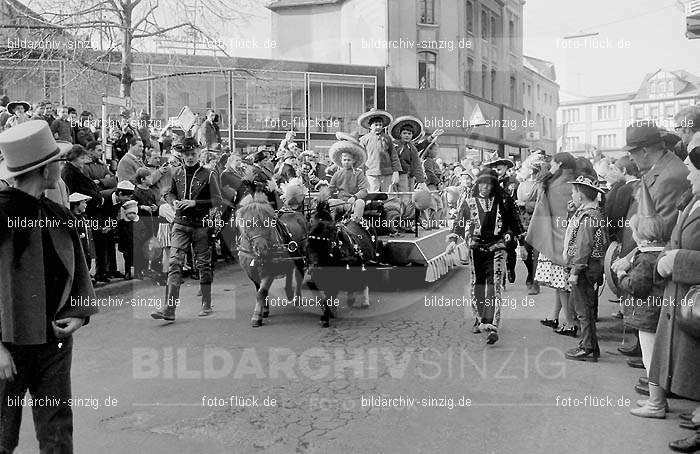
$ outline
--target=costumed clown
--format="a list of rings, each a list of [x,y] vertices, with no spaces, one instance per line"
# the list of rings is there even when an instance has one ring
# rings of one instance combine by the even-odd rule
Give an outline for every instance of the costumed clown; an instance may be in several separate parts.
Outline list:
[[[498,329],[500,321],[500,302],[503,285],[503,276],[505,265],[505,253],[506,243],[521,233],[517,210],[507,200],[502,191],[498,191],[498,177],[495,171],[486,168],[478,176],[471,194],[464,198],[459,208],[451,233],[448,237],[447,252],[452,254],[460,237],[465,239],[470,250],[470,262],[471,284],[469,292],[474,320],[473,333],[488,332],[487,343],[492,344],[498,340]]]
[[[392,123],[393,117],[386,111],[374,108],[358,117],[359,126],[370,131],[359,139],[366,152],[367,156],[366,163],[366,174],[370,192],[388,192],[392,186],[399,184],[399,173],[402,169],[398,154],[393,144],[392,138],[383,130]]]

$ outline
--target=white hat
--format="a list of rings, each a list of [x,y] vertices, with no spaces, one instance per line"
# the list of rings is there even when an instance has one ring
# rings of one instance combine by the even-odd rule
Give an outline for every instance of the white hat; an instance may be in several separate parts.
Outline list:
[[[76,192],[69,195],[69,202],[71,203],[75,203],[80,202],[84,200],[87,201],[92,199],[92,197]]]
[[[52,134],[48,123],[42,120],[31,120],[8,129],[0,134],[0,153],[4,156],[4,160],[0,163],[0,179],[6,179],[13,178],[41,167],[60,158],[62,154],[72,149],[73,143],[56,141]]]
[[[115,189],[120,190],[133,191],[136,189],[135,188],[134,184],[127,180],[122,180],[117,184],[117,188]]]

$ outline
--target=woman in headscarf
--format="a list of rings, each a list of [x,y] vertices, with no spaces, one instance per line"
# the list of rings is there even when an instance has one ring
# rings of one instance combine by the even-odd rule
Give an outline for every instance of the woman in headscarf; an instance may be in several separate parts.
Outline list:
[[[550,165],[549,173],[543,180],[538,192],[537,201],[529,224],[526,242],[539,252],[535,276],[535,281],[555,290],[554,306],[550,317],[540,320],[542,324],[553,328],[559,334],[576,337],[577,330],[573,308],[569,304],[570,286],[567,281],[568,273],[562,258],[568,215],[568,203],[571,199],[572,185],[568,182],[576,180],[577,161],[570,153],[562,152],[554,155]],[[559,327],[560,311],[564,309],[564,323]]]

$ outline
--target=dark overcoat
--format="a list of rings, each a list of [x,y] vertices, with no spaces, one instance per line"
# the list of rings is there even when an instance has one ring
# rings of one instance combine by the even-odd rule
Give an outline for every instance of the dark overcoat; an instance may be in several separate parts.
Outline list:
[[[679,249],[674,262],[672,274],[667,280],[664,296],[664,302],[658,322],[652,362],[649,373],[650,382],[657,383],[666,390],[689,399],[700,400],[700,337],[693,337],[678,327],[676,320],[683,299],[691,286],[700,284],[700,207],[691,212],[700,197],[696,196],[679,217],[678,222],[672,233],[671,241],[667,246],[668,250]]]

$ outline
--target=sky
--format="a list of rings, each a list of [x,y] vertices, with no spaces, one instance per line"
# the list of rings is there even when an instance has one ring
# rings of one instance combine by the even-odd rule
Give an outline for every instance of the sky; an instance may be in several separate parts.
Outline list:
[[[645,75],[661,68],[672,70],[684,69],[700,77],[700,39],[690,40],[685,37],[685,16],[677,0],[527,0],[524,9],[524,54],[551,61],[555,64],[561,100],[583,97],[637,91]],[[567,36],[581,33],[600,33],[596,37],[561,40]]]

